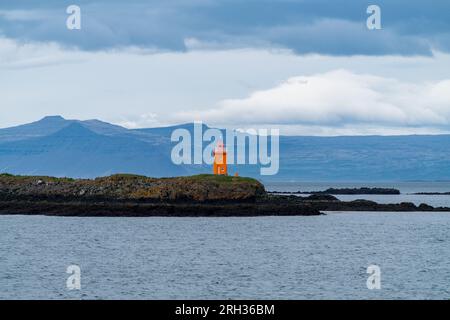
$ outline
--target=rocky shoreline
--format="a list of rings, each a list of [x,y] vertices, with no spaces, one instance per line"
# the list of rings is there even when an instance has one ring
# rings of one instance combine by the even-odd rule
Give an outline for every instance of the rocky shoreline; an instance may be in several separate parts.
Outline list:
[[[242,217],[265,216],[306,216],[323,215],[320,211],[307,204],[284,204],[265,202],[243,203],[166,203],[124,202],[60,202],[38,201],[22,202],[24,201],[0,201],[0,215],[37,215],[60,216],[107,217],[222,217]]]
[[[329,188],[325,190],[321,191],[298,191],[292,192],[276,191],[272,191],[269,193],[276,194],[318,194],[341,195],[399,195],[401,194],[399,190],[392,188],[373,188],[363,187],[361,188]]]
[[[293,195],[287,197],[294,198],[301,198],[301,200],[293,199],[293,201],[301,201],[302,203],[310,205],[311,207],[321,211],[360,211],[383,212],[450,212],[450,207],[434,207],[423,203],[419,205],[415,205],[414,203],[408,202],[385,204],[381,204],[373,201],[361,199],[350,201],[342,201],[330,195],[312,195],[309,197],[301,197]]]
[[[92,180],[45,177],[25,177],[2,174],[0,178],[0,214],[9,215],[93,216],[142,217],[159,216],[190,217],[270,216],[303,216],[322,215],[320,211],[306,203],[282,201],[276,197],[268,197],[262,184],[256,180],[248,178],[206,175],[158,179],[131,175],[116,175]]]
[[[0,215],[34,215],[98,217],[150,217],[154,216],[169,217],[220,217],[269,216],[309,216],[322,215],[324,211],[391,211],[395,212],[430,211],[450,211],[450,208],[435,208],[425,204],[417,206],[411,203],[383,204],[365,200],[341,201],[329,194],[316,194],[305,197],[294,195],[277,195],[266,192],[263,185],[256,180],[248,178],[206,175],[158,179],[131,175],[117,175],[89,180],[46,177],[14,176],[0,173]]]
[[[417,193],[411,193],[414,195],[441,195],[446,196],[450,195],[450,192],[419,192]]]

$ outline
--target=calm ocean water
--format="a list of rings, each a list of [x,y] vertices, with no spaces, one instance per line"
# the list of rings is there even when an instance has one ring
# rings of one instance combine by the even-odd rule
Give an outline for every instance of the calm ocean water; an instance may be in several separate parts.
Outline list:
[[[268,299],[450,299],[450,213],[362,213],[332,213],[325,216],[306,217],[216,218],[65,218],[38,216],[0,216],[0,299]],[[73,264],[80,265],[82,274],[80,291],[69,291],[66,287],[66,267]],[[371,263],[381,267],[381,290],[369,290],[366,285],[367,275],[366,270]]]

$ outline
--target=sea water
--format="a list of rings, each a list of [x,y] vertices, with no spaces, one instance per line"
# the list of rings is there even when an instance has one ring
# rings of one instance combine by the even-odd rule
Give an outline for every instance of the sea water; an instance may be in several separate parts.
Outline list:
[[[338,212],[323,216],[303,217],[201,218],[79,218],[32,216],[0,216],[0,299],[324,299],[450,299],[450,213],[412,213]],[[70,265],[79,266],[81,271],[81,290],[69,290],[66,281],[72,275],[65,272]],[[367,286],[367,268],[372,265],[379,266],[381,288],[370,290]]]

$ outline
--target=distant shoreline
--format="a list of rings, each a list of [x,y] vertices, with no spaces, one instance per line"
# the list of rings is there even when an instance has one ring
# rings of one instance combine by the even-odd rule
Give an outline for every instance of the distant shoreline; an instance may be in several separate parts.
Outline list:
[[[417,193],[410,193],[413,195],[441,195],[446,196],[450,195],[450,192],[419,192]]]
[[[374,188],[363,187],[359,188],[329,188],[325,190],[321,191],[298,191],[292,192],[276,191],[272,191],[268,193],[275,194],[319,194],[342,195],[399,195],[402,193],[398,189],[390,188],[382,188],[376,187]]]

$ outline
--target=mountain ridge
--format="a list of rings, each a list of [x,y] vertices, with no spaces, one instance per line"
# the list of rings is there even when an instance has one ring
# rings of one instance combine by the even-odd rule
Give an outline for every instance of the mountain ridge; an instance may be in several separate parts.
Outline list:
[[[176,143],[170,141],[171,132],[178,128],[188,129],[192,134],[194,123],[157,128],[129,129],[98,120],[67,120],[59,116],[50,116],[37,121],[19,126],[0,129],[0,171],[15,174],[63,176],[78,178],[89,178],[119,173],[139,174],[157,177],[210,173],[211,169],[209,165],[174,165],[171,160],[171,150]],[[280,170],[276,176],[259,176],[259,165],[230,165],[231,172],[268,181],[421,181],[450,180],[450,135],[427,135],[375,136],[342,136],[330,137],[308,136],[280,136]],[[210,128],[204,124],[203,130]]]

